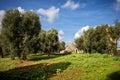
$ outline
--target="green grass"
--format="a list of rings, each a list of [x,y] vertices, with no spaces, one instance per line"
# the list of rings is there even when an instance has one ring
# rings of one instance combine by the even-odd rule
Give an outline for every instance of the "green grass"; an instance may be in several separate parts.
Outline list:
[[[29,59],[28,63],[32,61],[33,62],[28,65],[27,64],[24,66],[19,66],[19,64],[18,60],[14,61],[12,61],[8,58],[0,59],[0,79],[5,80],[120,80],[120,57],[110,56],[106,54],[72,54],[66,55],[58,54],[54,54],[49,57],[45,55],[44,56],[40,55],[33,55],[29,57]]]
[[[12,69],[16,67],[17,67],[17,65],[18,61],[14,60],[10,60],[10,58],[0,58],[0,71],[4,71]]]

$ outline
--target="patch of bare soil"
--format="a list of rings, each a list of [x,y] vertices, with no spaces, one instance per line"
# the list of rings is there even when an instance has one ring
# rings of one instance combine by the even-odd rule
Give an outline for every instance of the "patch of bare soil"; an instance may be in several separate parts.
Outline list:
[[[26,66],[34,65],[38,64],[42,64],[46,66],[52,65],[53,64],[60,63],[58,62],[48,62],[50,63],[44,62],[40,62],[28,61],[23,61],[18,64],[19,67]]]

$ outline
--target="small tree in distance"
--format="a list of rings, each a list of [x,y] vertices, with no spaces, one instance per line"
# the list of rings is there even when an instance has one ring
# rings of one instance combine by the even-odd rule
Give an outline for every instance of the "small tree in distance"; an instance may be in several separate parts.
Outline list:
[[[62,41],[60,42],[59,43],[59,51],[64,50],[65,50],[65,43],[66,42]]]

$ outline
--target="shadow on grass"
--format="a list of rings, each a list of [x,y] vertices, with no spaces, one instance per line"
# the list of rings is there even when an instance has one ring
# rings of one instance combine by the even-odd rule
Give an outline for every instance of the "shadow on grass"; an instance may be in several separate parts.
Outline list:
[[[0,80],[46,80],[56,74],[58,69],[62,72],[63,71],[72,63],[69,62],[62,62],[58,63],[49,63],[51,64],[45,63],[37,64],[28,66],[20,67],[6,71],[4,71],[0,72]]]
[[[114,72],[109,75],[108,74],[108,78],[105,80],[120,80],[120,71],[115,71],[117,72]]]
[[[53,54],[49,56],[45,55],[35,55],[31,56],[28,60],[31,61],[36,61],[49,59],[55,58],[68,55],[70,54]]]

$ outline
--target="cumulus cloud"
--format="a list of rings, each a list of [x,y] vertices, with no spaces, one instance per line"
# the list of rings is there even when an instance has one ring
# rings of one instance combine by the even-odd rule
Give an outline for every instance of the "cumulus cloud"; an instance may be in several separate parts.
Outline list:
[[[26,11],[21,7],[16,8],[22,13],[24,13]]]
[[[64,35],[63,29],[62,31],[61,29],[58,33],[61,35]]]
[[[77,9],[79,7],[79,3],[77,2],[76,4],[74,1],[68,0],[67,1],[66,3],[62,5],[62,8],[69,8],[73,10]]]
[[[76,32],[75,35],[75,39],[81,37],[79,36],[83,35],[83,32],[89,29],[89,26],[85,26],[83,27]]]
[[[120,11],[120,0],[116,0],[116,10],[119,11]]]
[[[3,17],[5,13],[5,11],[4,10],[0,10],[0,31],[2,27],[1,22]]]
[[[64,31],[62,30],[61,29],[58,33],[59,40],[62,41],[64,37]]]
[[[60,9],[53,6],[51,7],[50,8],[45,10],[46,9],[41,8],[37,10],[37,13],[40,14],[45,17],[48,22],[52,23],[55,19],[56,17],[57,19]]]
[[[26,11],[26,10],[21,7],[18,7],[16,8],[20,11],[18,12],[25,13]],[[34,11],[35,10],[31,9],[27,11],[33,11],[34,13]]]
[[[0,32],[2,28],[1,22],[0,23]]]
[[[4,10],[0,10],[0,23],[5,13],[5,11]]]

